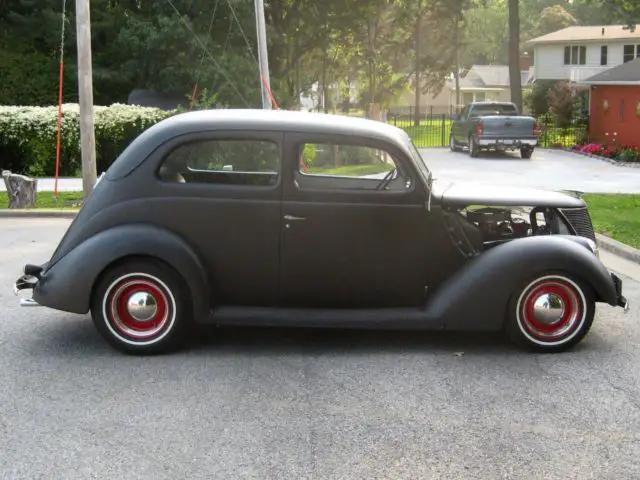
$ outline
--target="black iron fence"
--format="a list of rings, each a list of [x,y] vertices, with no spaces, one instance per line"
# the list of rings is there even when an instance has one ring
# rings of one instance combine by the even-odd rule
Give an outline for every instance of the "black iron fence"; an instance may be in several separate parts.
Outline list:
[[[392,106],[386,111],[386,122],[403,129],[412,139],[417,148],[448,147],[452,124],[461,109],[453,106],[429,106],[423,107],[419,114],[413,106]],[[563,119],[547,115],[535,116],[542,130],[539,139],[539,146],[543,148],[570,148],[577,144],[588,143],[588,116],[584,115]],[[349,110],[332,110],[328,113],[333,113],[364,117],[364,111],[353,109]],[[314,109],[314,111],[322,112],[322,109]]]

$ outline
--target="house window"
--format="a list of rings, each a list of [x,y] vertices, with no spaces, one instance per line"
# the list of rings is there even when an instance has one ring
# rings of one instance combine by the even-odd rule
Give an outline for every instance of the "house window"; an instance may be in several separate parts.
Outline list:
[[[486,93],[484,92],[476,92],[475,97],[475,101],[481,102],[479,101],[485,101],[486,97]]]
[[[564,51],[564,65],[586,65],[586,46],[572,45],[574,46],[565,46]]]
[[[600,61],[600,65],[605,66],[608,64],[608,47],[607,45],[603,45],[602,47],[601,45],[601,49],[600,56],[601,54]]]
[[[635,58],[640,57],[640,45],[627,44],[629,45],[624,45],[623,52],[623,59],[624,63],[628,62],[635,59]]]

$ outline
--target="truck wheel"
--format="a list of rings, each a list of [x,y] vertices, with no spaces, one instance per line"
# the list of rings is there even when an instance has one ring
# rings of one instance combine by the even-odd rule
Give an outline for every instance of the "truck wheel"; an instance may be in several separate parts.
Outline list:
[[[592,289],[581,281],[561,273],[547,273],[530,279],[517,289],[509,302],[505,327],[505,331],[510,339],[522,347],[532,351],[550,353],[567,351],[580,342],[588,333],[593,323],[595,312],[595,301]]]
[[[450,142],[449,140],[450,146],[450,150],[453,152],[458,152],[461,150],[460,147],[457,146],[453,133],[451,133],[450,136]]]
[[[521,157],[521,158],[526,159],[530,159],[534,150],[533,148],[529,147],[523,147],[520,149]]]
[[[187,327],[191,321],[191,310],[188,289],[179,274],[162,262],[145,260],[133,260],[113,267],[101,276],[94,290],[91,309],[94,326],[111,347],[124,353],[137,354],[148,354],[167,353],[181,346]]]
[[[468,141],[469,145],[469,153],[470,157],[475,158],[479,156],[480,151],[479,147],[476,143],[474,137],[470,136]]]

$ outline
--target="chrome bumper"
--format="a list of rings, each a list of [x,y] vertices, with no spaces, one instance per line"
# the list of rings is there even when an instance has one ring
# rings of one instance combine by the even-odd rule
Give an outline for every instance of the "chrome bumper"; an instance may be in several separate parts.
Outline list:
[[[622,293],[622,280],[618,276],[611,272],[611,277],[615,287],[617,298],[617,306],[622,307],[625,314],[629,311],[630,306],[629,302],[626,297]]]
[[[42,270],[41,266],[26,265],[25,268],[25,273],[14,282],[13,293],[17,296],[21,290],[29,289],[33,290],[40,280],[40,273]],[[40,306],[35,300],[28,298],[20,298],[20,307]]]
[[[538,145],[538,140],[534,139],[502,139],[497,138],[493,139],[480,139],[477,141],[478,145],[483,146],[493,146],[514,147],[516,148],[525,145],[534,147]]]

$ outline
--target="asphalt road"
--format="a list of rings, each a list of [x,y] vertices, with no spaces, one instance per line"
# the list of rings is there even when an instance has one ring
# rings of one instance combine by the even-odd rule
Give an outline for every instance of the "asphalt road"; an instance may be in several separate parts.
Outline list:
[[[0,479],[190,479],[205,478],[308,479],[413,478],[526,479],[530,478],[621,479],[640,478],[640,326],[639,322],[640,284],[625,278],[625,291],[633,305],[628,315],[607,306],[599,307],[597,321],[587,340],[571,353],[558,355],[528,355],[491,336],[273,330],[246,329],[207,334],[187,351],[168,356],[144,358],[126,357],[108,348],[98,336],[88,318],[36,308],[20,308],[10,286],[24,263],[46,261],[69,220],[0,220]]]

